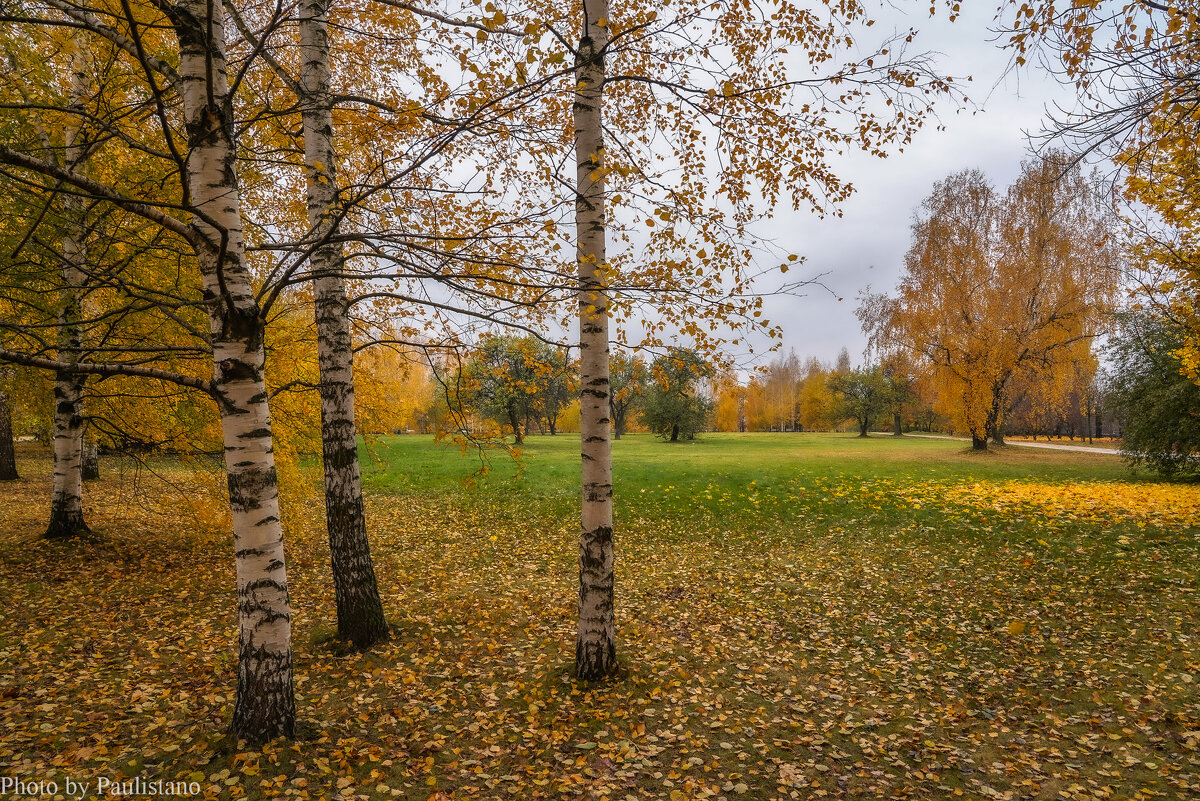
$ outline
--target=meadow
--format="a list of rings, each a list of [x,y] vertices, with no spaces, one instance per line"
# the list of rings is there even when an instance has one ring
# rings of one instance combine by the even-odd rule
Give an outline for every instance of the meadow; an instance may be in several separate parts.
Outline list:
[[[530,436],[516,463],[503,453],[482,457],[418,436],[382,438],[365,448],[367,497],[376,569],[394,633],[390,641],[366,653],[349,652],[331,637],[334,614],[317,474],[306,470],[289,477],[285,519],[295,631],[300,737],[248,751],[222,735],[232,709],[236,631],[230,545],[221,525],[219,476],[191,464],[106,462],[104,480],[86,485],[89,520],[99,540],[60,544],[38,540],[47,506],[50,463],[41,451],[22,452],[22,481],[0,486],[0,777],[76,782],[125,777],[196,782],[208,798],[447,799],[451,798],[738,799],[813,798],[1195,798],[1200,793],[1200,643],[1196,641],[1200,487],[1133,476],[1111,455],[1015,448],[973,455],[958,442],[881,436],[728,434],[672,445],[645,435],[615,441],[617,604],[622,677],[601,687],[571,681],[576,585],[578,439]]]

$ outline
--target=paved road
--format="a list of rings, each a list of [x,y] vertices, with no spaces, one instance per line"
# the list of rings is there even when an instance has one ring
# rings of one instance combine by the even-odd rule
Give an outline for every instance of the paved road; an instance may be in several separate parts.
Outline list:
[[[1120,455],[1120,451],[1116,449],[1076,445],[1020,441],[1006,440],[1007,445],[1023,447],[1070,451],[1086,453],[1094,453],[1114,455]],[[942,439],[969,442],[969,438],[952,437],[941,435],[906,433],[905,436],[910,436],[924,438]]]

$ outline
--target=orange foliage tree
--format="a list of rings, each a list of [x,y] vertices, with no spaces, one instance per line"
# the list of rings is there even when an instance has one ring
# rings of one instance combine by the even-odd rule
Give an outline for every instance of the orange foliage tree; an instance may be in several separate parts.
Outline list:
[[[971,435],[974,449],[986,449],[988,438],[999,438],[1006,413],[1014,400],[1014,384],[1051,386],[1087,353],[1110,303],[1115,285],[1115,247],[1109,235],[1109,220],[1091,181],[1059,155],[1025,163],[1022,174],[1003,198],[998,196],[980,171],[964,171],[937,183],[913,225],[913,239],[896,296],[868,295],[857,313],[874,342],[910,351],[935,377],[940,409]]]

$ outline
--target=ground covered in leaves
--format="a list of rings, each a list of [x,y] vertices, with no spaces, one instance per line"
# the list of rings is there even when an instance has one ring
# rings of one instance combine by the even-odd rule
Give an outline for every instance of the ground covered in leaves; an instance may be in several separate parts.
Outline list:
[[[624,677],[608,686],[581,687],[568,678],[574,635],[577,442],[568,436],[532,439],[519,470],[495,457],[490,474],[465,482],[477,459],[412,436],[376,443],[367,481],[373,546],[394,638],[368,653],[347,653],[331,640],[333,605],[320,501],[311,478],[295,481],[286,506],[301,737],[251,750],[223,738],[233,699],[235,627],[231,549],[213,500],[220,482],[189,465],[157,464],[158,479],[129,463],[106,463],[104,480],[86,485],[88,518],[101,540],[56,545],[38,540],[46,513],[50,462],[41,452],[23,453],[21,481],[0,486],[0,777],[76,783],[126,777],[199,783],[202,797],[367,799],[710,798],[1194,798],[1200,796],[1200,645],[1197,641],[1200,487],[1129,478],[1113,456],[1007,448],[1001,454],[969,455],[955,442],[784,435],[726,436],[675,446],[636,436],[617,443],[618,621]]]

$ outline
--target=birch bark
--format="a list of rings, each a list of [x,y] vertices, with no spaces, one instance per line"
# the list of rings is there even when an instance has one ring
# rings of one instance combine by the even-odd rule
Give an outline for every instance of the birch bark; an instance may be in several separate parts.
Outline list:
[[[245,258],[238,184],[234,167],[233,113],[226,68],[222,4],[198,0],[166,3],[159,5],[170,18],[180,45],[180,78],[183,116],[188,139],[187,184],[194,215],[191,226],[207,303],[214,356],[214,385],[221,419],[234,539],[239,620],[239,653],[237,690],[231,734],[258,744],[276,737],[294,735],[295,717],[290,636],[290,612],[268,396],[264,375],[264,322],[254,295]]]
[[[581,436],[582,492],[579,574],[580,581],[575,676],[582,680],[597,680],[613,674],[617,668],[613,603],[614,585],[614,554],[612,520],[612,470],[609,407],[609,299],[607,294],[604,147],[602,123],[602,95],[605,76],[604,51],[609,39],[607,0],[583,0],[584,26],[575,61],[576,86],[573,115],[577,168],[576,221],[581,363]]]
[[[83,447],[83,390],[86,379],[80,374],[58,370],[54,382],[53,446],[54,462],[50,518],[44,537],[54,539],[63,539],[90,533],[83,516],[82,495]],[[83,287],[86,279],[86,236],[83,200],[72,193],[62,195],[64,230],[62,241],[62,282],[58,312],[58,358],[73,365],[79,360],[82,337],[80,326]],[[88,83],[86,60],[86,43],[81,32],[73,37],[70,65],[69,102],[73,123],[64,132],[64,167],[82,173],[86,156],[86,145],[82,122]]]
[[[363,649],[386,637],[388,630],[379,594],[366,529],[356,437],[352,339],[348,315],[348,296],[343,276],[344,252],[341,243],[327,243],[314,248],[309,260],[315,279],[315,310],[318,345],[326,516],[337,611],[338,635]],[[302,113],[307,173],[307,209],[311,233],[318,242],[338,233],[336,168],[333,133],[328,16],[330,0],[303,0],[300,13]]]

